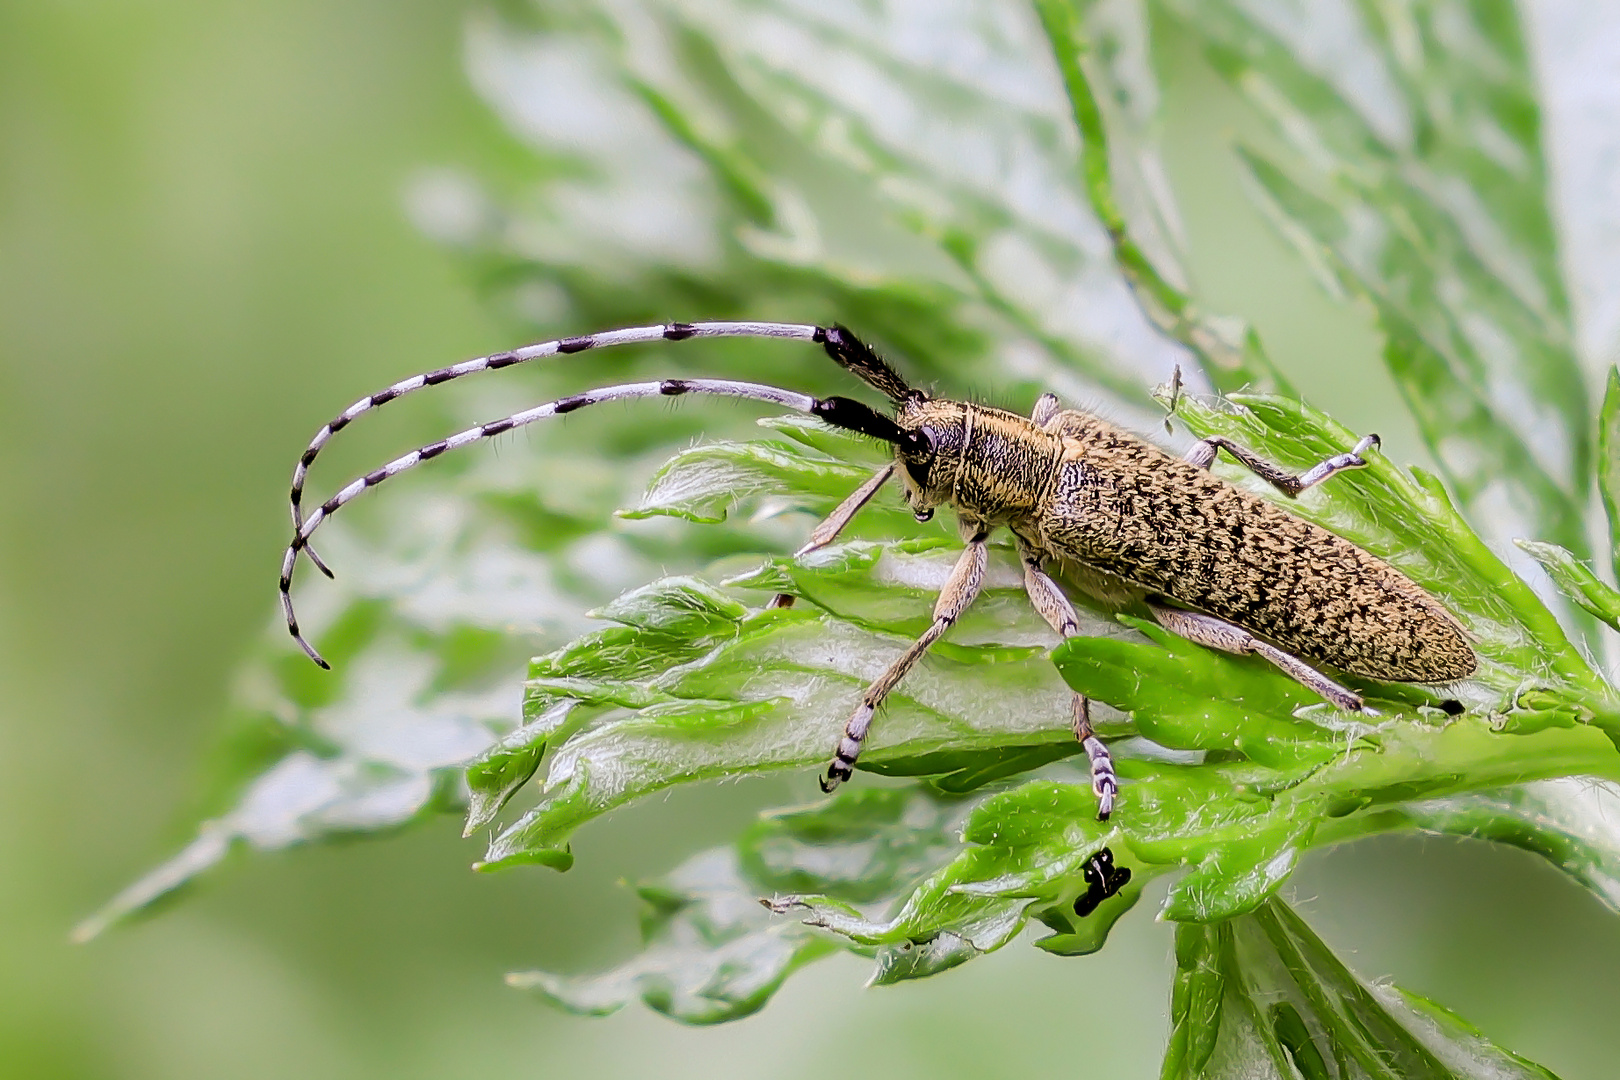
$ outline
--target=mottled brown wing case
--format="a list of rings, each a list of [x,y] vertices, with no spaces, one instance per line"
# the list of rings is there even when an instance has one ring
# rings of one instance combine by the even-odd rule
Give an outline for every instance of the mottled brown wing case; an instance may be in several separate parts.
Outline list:
[[[1050,551],[1121,577],[1148,591],[1235,623],[1303,659],[1367,677],[1391,681],[1444,682],[1470,676],[1478,663],[1457,620],[1436,600],[1394,568],[1343,539],[1111,425],[1089,417],[1066,426],[1066,446],[1042,524]]]

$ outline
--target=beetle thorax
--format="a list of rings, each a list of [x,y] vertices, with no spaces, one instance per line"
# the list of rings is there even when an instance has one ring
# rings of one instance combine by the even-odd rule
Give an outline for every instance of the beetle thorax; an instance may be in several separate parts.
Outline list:
[[[924,399],[907,402],[898,419],[901,428],[923,432],[929,452],[921,454],[898,453],[908,503],[915,512],[925,513],[941,505],[953,505],[964,519],[987,526],[1009,524],[1033,515],[1047,494],[1060,442],[1022,416],[999,409],[959,402]]]

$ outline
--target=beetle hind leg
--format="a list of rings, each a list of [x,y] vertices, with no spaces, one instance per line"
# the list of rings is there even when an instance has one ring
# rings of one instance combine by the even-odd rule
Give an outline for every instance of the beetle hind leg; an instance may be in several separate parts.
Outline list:
[[[1295,475],[1222,436],[1212,436],[1196,443],[1183,460],[1201,469],[1208,469],[1213,463],[1219,451],[1224,449],[1231,457],[1257,476],[1291,498],[1342,471],[1366,467],[1367,462],[1362,455],[1381,444],[1379,437],[1374,434],[1361,438],[1350,452],[1328,457],[1302,474]]]
[[[1167,630],[1194,643],[1222,651],[1241,655],[1254,654],[1263,657],[1296,681],[1340,709],[1350,712],[1368,712],[1360,696],[1326,676],[1296,657],[1261,640],[1239,626],[1210,615],[1150,603],[1149,607],[1156,621]]]

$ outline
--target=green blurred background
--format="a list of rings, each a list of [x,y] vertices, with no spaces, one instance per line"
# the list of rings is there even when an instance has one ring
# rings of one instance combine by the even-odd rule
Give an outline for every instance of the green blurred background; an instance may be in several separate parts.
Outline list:
[[[660,873],[698,845],[726,840],[759,806],[787,796],[780,780],[673,794],[584,830],[577,869],[477,876],[453,818],[384,840],[243,859],[165,912],[83,948],[66,943],[70,926],[186,837],[233,667],[272,616],[274,571],[285,536],[285,482],[298,449],[334,408],[401,375],[514,344],[526,333],[481,303],[462,264],[413,232],[400,208],[405,184],[423,168],[450,165],[518,184],[527,160],[468,88],[460,64],[464,0],[111,3],[107,1],[0,3],[0,522],[0,1075],[7,1077],[428,1077],[498,1070],[509,1075],[897,1076],[1156,1075],[1168,997],[1170,935],[1143,904],[1098,957],[1065,961],[1019,945],[935,980],[864,993],[862,964],[845,956],[799,974],[759,1017],[715,1030],[686,1030],[635,1008],[603,1021],[563,1017],[503,987],[504,970],[538,965],[572,970],[608,962],[632,945],[635,903],[617,881]],[[1569,1078],[1613,1077],[1620,923],[1534,858],[1458,841],[1384,840],[1308,860],[1291,889],[1303,913],[1365,976],[1386,976],[1457,1009],[1498,1040]],[[1421,456],[1377,356],[1365,313],[1328,302],[1245,202],[1226,148],[1246,116],[1183,43],[1168,41],[1159,55],[1170,78],[1168,160],[1185,215],[1199,289],[1212,308],[1247,314],[1306,393],[1356,430],[1378,430],[1397,459]],[[409,443],[416,432],[409,409],[359,428],[330,466],[335,477]]]

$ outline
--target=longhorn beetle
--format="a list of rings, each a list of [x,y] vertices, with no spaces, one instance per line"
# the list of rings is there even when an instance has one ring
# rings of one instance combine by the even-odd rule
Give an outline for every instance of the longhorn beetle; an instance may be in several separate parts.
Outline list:
[[[283,557],[279,589],[289,631],[317,665],[330,667],[299,632],[289,591],[299,551],[332,576],[308,542],[321,524],[367,489],[442,453],[534,422],[609,401],[700,393],[754,399],[813,415],[828,424],[891,443],[895,456],[817,525],[799,556],[829,544],[886,482],[898,474],[909,508],[924,521],[941,505],[954,507],[965,547],[938,598],[931,627],[861,694],[820,784],[827,793],[850,778],[875,711],[927,650],[953,625],[982,589],[990,531],[1006,526],[1014,535],[1030,600],[1041,616],[1065,639],[1079,632],[1077,613],[1043,566],[1050,558],[1080,564],[1112,589],[1140,599],[1163,627],[1200,645],[1238,654],[1258,654],[1341,710],[1364,712],[1362,698],[1316,669],[1321,665],[1380,680],[1441,684],[1471,676],[1478,661],[1462,627],[1441,603],[1391,566],[1329,532],[1216,477],[1207,470],[1221,450],[1290,498],[1343,470],[1362,467],[1375,435],[1295,476],[1219,435],[1204,439],[1183,460],[1093,415],[1061,408],[1054,394],[1042,394],[1029,417],[991,407],[935,398],[912,386],[847,328],[779,323],[705,322],[629,328],[541,343],[417,375],[357,401],[320,429],[296,465],[290,494],[294,536]],[[723,337],[791,339],[819,344],[832,360],[890,399],[893,418],[849,397],[818,398],[764,384],[713,379],[674,379],[609,386],[552,401],[421,447],[353,481],[303,518],[300,502],[309,467],[331,437],[361,414],[422,387],[543,357],[623,344]],[[1085,696],[1072,696],[1072,728],[1086,751],[1101,820],[1109,816],[1119,787],[1109,751],[1093,730]]]

